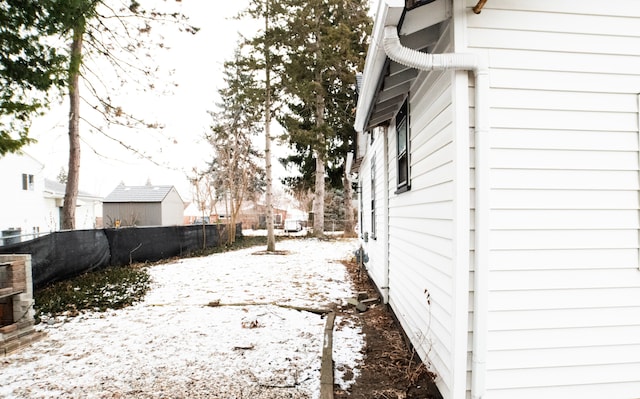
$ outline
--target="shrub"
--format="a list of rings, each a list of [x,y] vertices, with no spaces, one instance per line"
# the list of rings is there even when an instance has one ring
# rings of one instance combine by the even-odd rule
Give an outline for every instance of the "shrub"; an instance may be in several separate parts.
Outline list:
[[[37,290],[34,294],[36,316],[35,314],[36,323],[40,321],[44,316],[48,318],[60,315],[75,316],[79,312],[87,310],[96,311],[104,311],[108,309],[119,309],[130,305],[142,299],[148,290],[151,282],[147,267],[123,266],[121,267],[111,267],[87,273],[65,281],[54,283],[44,288]]]

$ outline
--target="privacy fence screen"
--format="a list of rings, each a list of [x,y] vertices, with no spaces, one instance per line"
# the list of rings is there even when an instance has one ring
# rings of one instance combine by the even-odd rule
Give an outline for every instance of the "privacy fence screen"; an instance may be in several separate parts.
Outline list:
[[[90,271],[109,266],[119,266],[143,262],[151,262],[178,256],[186,255],[202,249],[215,247],[227,241],[227,225],[206,225],[171,226],[163,227],[137,227],[113,229],[79,230],[56,232],[28,241],[1,246],[0,254],[30,254],[32,258],[32,267],[33,283],[36,288]],[[236,237],[242,237],[241,224],[236,226]]]

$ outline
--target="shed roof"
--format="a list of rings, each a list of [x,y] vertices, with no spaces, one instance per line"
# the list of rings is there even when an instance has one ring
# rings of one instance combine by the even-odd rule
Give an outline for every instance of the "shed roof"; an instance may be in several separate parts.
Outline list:
[[[162,202],[174,187],[167,185],[157,186],[159,185],[131,186],[126,186],[121,184],[116,187],[104,200],[103,202],[108,203],[131,202],[136,202],[151,203]]]

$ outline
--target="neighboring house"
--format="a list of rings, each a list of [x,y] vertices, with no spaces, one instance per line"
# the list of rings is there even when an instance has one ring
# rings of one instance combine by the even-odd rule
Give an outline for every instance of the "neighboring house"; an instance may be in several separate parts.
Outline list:
[[[7,154],[0,158],[0,186],[2,190],[0,213],[0,228],[4,237],[16,236],[16,240],[24,240],[19,235],[26,234],[34,234],[54,230],[56,226],[48,223],[46,219],[47,213],[43,198],[44,184],[44,165],[28,154]],[[7,240],[11,242],[11,237]]]
[[[105,227],[146,226],[159,226],[184,225],[184,203],[174,186],[158,186],[149,184],[144,186],[127,186],[120,184],[104,199],[103,208],[103,222]]]
[[[242,223],[243,229],[266,229],[266,209],[265,205],[253,203],[243,207],[240,211],[237,218],[237,223]],[[229,221],[229,217],[224,213],[225,205],[222,201],[214,205],[211,213],[205,212],[204,219],[206,223],[225,223]],[[184,215],[185,224],[201,224],[203,219],[202,213],[194,202],[188,205],[185,209],[185,217]],[[287,216],[287,210],[274,208],[274,228],[283,228],[285,220]]]
[[[640,2],[629,0],[594,1],[544,0],[528,1],[488,0],[479,15],[472,11],[477,1],[444,0],[414,1],[381,0],[360,86],[357,113],[361,243],[368,257],[367,269],[420,356],[437,376],[436,382],[445,399],[558,398],[640,398],[639,120],[640,66]]]
[[[49,180],[44,177],[44,165],[25,152],[19,154],[7,154],[0,158],[0,186],[2,190],[0,213],[0,229],[5,237],[2,241],[6,244],[16,240],[22,241],[34,238],[43,233],[60,230],[60,218],[64,195],[64,185]],[[101,202],[100,198],[81,191],[78,196],[78,202],[76,212],[76,229],[95,229],[96,217]]]
[[[253,204],[242,209],[238,217],[238,222],[242,223],[243,229],[266,229],[267,227],[266,223],[267,209],[265,205],[261,204]],[[282,228],[284,221],[287,217],[287,211],[283,209],[279,209],[274,207],[273,212],[274,224],[274,228]]]
[[[75,214],[76,224],[76,230],[102,228],[102,198],[81,190],[79,190],[76,202],[76,209]],[[50,179],[44,179],[44,190],[45,206],[47,210],[47,219],[50,225],[56,227],[52,230],[61,230],[62,221],[62,209],[64,201],[66,185]]]

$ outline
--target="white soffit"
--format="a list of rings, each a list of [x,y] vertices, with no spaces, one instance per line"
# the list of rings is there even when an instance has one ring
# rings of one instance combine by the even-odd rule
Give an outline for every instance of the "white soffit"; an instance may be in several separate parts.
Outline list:
[[[408,93],[408,89],[417,75],[417,72],[388,60],[382,46],[385,26],[395,26],[401,24],[400,34],[403,45],[422,51],[426,51],[428,47],[437,41],[439,34],[438,24],[449,18],[451,13],[448,0],[437,0],[405,12],[405,0],[382,0],[377,11],[374,27],[365,65],[361,90],[356,115],[355,127],[357,131],[363,131],[386,122],[394,116]]]
[[[436,1],[429,3],[408,11],[405,15],[399,35],[402,36],[412,34],[439,23],[449,18],[451,12],[447,1],[443,0],[436,0]]]

